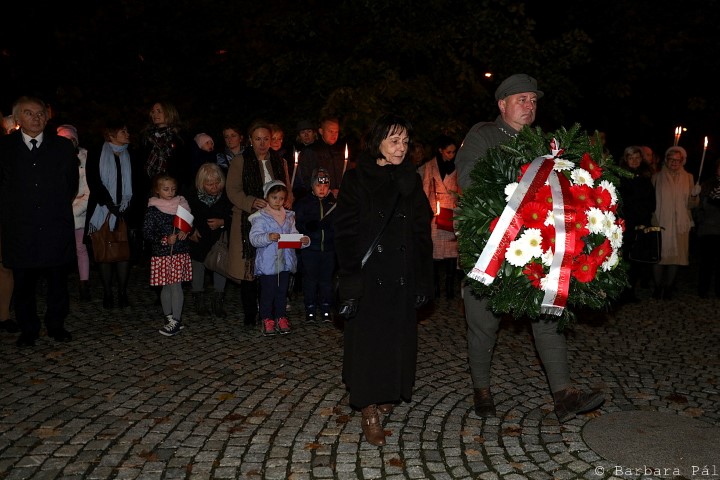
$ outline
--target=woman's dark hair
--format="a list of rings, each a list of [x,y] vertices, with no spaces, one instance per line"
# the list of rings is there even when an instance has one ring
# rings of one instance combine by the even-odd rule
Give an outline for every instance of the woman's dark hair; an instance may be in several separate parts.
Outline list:
[[[115,136],[117,133],[119,131],[126,127],[126,123],[116,119],[107,121],[103,130],[103,136],[106,142],[110,142],[110,135]]]
[[[446,148],[450,145],[454,145],[458,148],[458,143],[451,137],[444,134],[440,134],[435,140],[434,145],[435,149],[433,153],[436,158],[439,158],[440,153],[438,151]]]
[[[405,161],[409,157],[408,153],[412,152],[413,146],[413,129],[411,123],[405,118],[395,114],[389,113],[381,116],[375,121],[367,135],[367,140],[365,144],[365,149],[374,159],[383,158],[383,156],[380,152],[380,146],[383,140],[389,136],[404,130],[407,133],[409,141]]]

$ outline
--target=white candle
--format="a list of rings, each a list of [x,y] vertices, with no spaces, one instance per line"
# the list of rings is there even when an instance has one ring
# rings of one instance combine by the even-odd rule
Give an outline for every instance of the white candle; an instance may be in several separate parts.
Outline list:
[[[436,201],[436,210],[435,214],[436,216],[440,214],[440,202],[438,201]]]
[[[345,152],[344,165],[342,174],[344,175],[345,172],[347,167],[348,159],[348,148],[346,143]]]
[[[290,191],[293,188],[296,174],[298,167],[298,158],[299,152],[295,150],[294,155],[294,165],[293,172],[290,184]]]
[[[705,136],[704,141],[703,153],[701,159],[700,168],[699,170],[697,182],[699,183],[701,178],[702,171],[705,157],[707,148],[708,146],[708,138],[709,137]]]
[[[675,146],[677,146],[679,142],[679,139],[681,135],[682,131],[682,127],[680,126],[679,126],[675,128],[674,145]]]

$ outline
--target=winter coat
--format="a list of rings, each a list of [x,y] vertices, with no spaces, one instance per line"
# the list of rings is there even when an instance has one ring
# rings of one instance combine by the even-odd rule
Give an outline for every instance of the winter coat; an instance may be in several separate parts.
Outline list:
[[[343,378],[350,393],[350,404],[358,408],[372,404],[411,399],[416,369],[417,345],[416,295],[432,296],[433,290],[432,245],[430,227],[432,212],[422,188],[421,179],[408,158],[399,166],[380,166],[365,152],[359,156],[357,168],[346,172],[340,190],[335,216],[335,244],[339,267],[341,300],[350,298],[359,299],[356,317],[346,322],[344,333],[345,341]],[[365,265],[361,268],[361,260],[392,209],[398,195],[397,207],[377,246]]]
[[[29,268],[56,267],[72,263],[76,259],[74,230],[75,226],[72,203],[78,192],[79,179],[77,153],[71,141],[56,134],[51,128],[44,132],[42,142],[35,153],[31,153],[23,140],[21,129],[0,138],[0,221],[2,225],[2,256],[4,266],[10,268]]]
[[[192,242],[188,239],[182,240],[178,239],[172,246],[167,243],[167,236],[179,231],[173,226],[175,215],[164,213],[154,206],[149,206],[147,209],[144,222],[143,233],[144,239],[151,245],[151,256],[156,257],[169,256],[189,252],[189,244]]]
[[[187,199],[194,219],[193,224],[194,230],[199,232],[200,236],[199,242],[189,241],[191,258],[202,263],[213,245],[218,241],[223,232],[229,232],[231,227],[232,211],[232,205],[224,192],[216,202],[210,206],[199,200],[196,190]],[[212,218],[218,218],[226,220],[223,228],[212,230],[208,226],[207,221]]]
[[[297,228],[300,233],[308,236],[311,240],[310,250],[331,252],[335,250],[334,241],[334,219],[335,209],[329,212],[337,202],[332,192],[327,195],[323,200],[312,194],[298,200],[294,206]]]
[[[287,210],[285,220],[281,226],[270,214],[260,209],[249,217],[251,228],[249,236],[251,244],[256,247],[255,268],[255,275],[275,275],[284,271],[295,273],[297,269],[297,257],[294,249],[284,248],[278,248],[278,242],[269,240],[268,233],[293,234],[299,233],[295,226],[295,212]],[[303,248],[308,247],[303,244]]]
[[[75,225],[75,229],[84,229],[88,204],[90,193],[86,177],[86,164],[88,152],[85,148],[78,148],[77,157],[79,161],[79,185],[77,194],[72,204]]]
[[[439,202],[439,207],[452,209],[456,209],[460,191],[457,181],[457,171],[447,174],[443,179],[438,166],[438,158],[433,158],[424,165],[422,178],[424,191],[428,198],[430,207],[435,214],[440,213],[437,209]],[[454,232],[437,228],[435,216],[432,223],[433,259],[458,258],[458,243]]]
[[[255,192],[248,191],[249,187],[243,184],[245,161],[258,162],[252,148],[247,148],[242,155],[236,156],[231,163],[226,182],[226,193],[233,206],[232,211],[232,222],[230,233],[228,264],[228,277],[237,280],[254,280],[253,268],[255,256],[254,249],[245,244],[244,231],[249,231],[250,226],[248,218],[242,218],[246,214],[254,213],[253,203],[258,198],[262,198],[262,182],[259,177],[256,182],[258,186]],[[272,175],[283,182],[287,175],[286,164],[270,149]]]

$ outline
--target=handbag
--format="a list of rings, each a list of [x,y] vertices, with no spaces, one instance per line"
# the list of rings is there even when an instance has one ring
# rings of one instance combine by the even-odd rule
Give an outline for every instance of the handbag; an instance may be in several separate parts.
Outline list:
[[[663,227],[646,227],[642,225],[635,228],[635,237],[628,256],[630,260],[637,262],[654,264],[661,260],[662,242],[662,233]]]
[[[441,207],[439,213],[436,217],[436,224],[438,229],[440,229],[451,232],[454,232],[453,219],[453,209]]]
[[[110,215],[108,212],[106,219],[100,228],[90,235],[92,245],[94,260],[98,263],[111,263],[128,261],[130,258],[130,251],[126,224],[123,218],[118,216],[116,221],[115,230],[111,230],[109,225]]]
[[[213,245],[205,258],[204,263],[205,267],[210,270],[223,276],[227,277],[229,251],[228,244],[227,231],[223,231],[220,237]]]

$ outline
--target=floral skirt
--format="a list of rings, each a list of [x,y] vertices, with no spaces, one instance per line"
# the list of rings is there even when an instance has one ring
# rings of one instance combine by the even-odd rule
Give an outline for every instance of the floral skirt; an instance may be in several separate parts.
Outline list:
[[[150,286],[159,286],[189,281],[192,281],[192,267],[190,253],[183,253],[166,256],[155,256],[151,257],[150,266]]]

